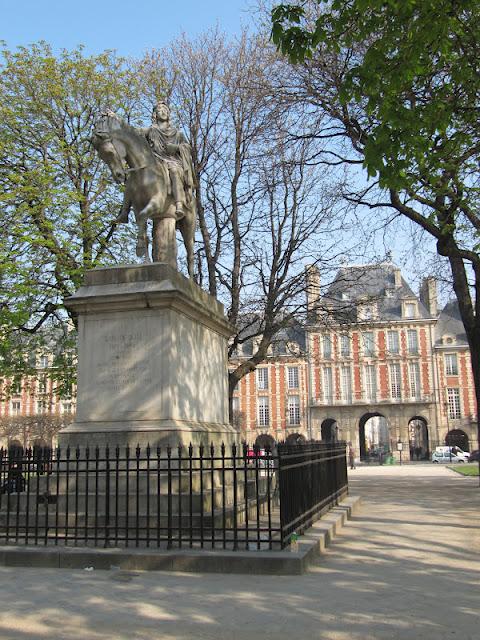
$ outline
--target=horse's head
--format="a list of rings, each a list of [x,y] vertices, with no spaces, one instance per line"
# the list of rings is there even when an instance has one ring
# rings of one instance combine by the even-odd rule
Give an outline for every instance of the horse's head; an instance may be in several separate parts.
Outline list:
[[[121,121],[113,114],[107,113],[101,115],[96,121],[91,140],[93,145],[100,157],[107,165],[110,169],[114,180],[118,183],[124,183],[126,179],[125,161],[126,157],[126,151],[125,146],[115,133],[121,128]]]

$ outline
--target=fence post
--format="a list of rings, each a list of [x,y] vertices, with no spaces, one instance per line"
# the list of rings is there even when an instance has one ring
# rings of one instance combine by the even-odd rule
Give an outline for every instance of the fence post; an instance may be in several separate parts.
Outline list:
[[[106,464],[105,468],[106,472],[106,481],[105,490],[106,494],[105,501],[105,535],[104,548],[109,548],[110,526],[110,456],[110,452],[108,444],[105,450]]]

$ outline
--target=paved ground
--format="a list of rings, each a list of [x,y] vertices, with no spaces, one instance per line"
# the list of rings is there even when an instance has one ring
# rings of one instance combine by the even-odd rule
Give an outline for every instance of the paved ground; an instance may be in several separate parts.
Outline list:
[[[250,576],[202,574],[141,573],[0,568],[0,640],[110,640],[263,639],[290,640],[323,638],[332,640],[407,639],[422,640],[452,638],[466,640],[480,637],[480,494],[478,479],[462,477],[440,466],[426,465],[360,468],[351,473],[351,494],[358,493],[364,498],[363,506],[335,543],[307,575],[296,577]]]

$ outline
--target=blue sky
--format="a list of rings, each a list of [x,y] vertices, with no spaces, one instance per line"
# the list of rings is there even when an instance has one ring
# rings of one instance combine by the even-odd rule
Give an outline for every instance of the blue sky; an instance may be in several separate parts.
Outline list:
[[[85,45],[87,53],[97,53],[106,49],[116,49],[121,55],[138,56],[148,49],[161,47],[183,32],[193,36],[217,24],[229,34],[236,34],[243,24],[248,25],[251,21],[247,8],[252,5],[251,0],[122,0],[0,0],[0,40],[4,40],[10,49],[42,40],[46,41],[56,49],[71,49],[80,44]]]

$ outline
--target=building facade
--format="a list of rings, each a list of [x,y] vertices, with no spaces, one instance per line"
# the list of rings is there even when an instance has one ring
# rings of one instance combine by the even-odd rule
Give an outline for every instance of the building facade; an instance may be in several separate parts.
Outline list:
[[[476,442],[476,408],[469,349],[455,303],[450,303],[438,314],[436,286],[432,278],[425,279],[419,295],[414,294],[398,268],[390,264],[342,268],[324,296],[320,297],[319,274],[312,268],[309,272],[308,303],[310,317],[302,339],[298,339],[298,356],[293,360],[285,355],[273,354],[256,371],[244,377],[235,393],[234,408],[242,414],[242,431],[246,440],[264,442],[267,436],[276,441],[306,439],[340,439],[351,442],[360,457],[386,452],[396,457],[426,458],[435,446],[449,442],[468,449]],[[298,370],[298,387],[290,387],[291,369]]]

